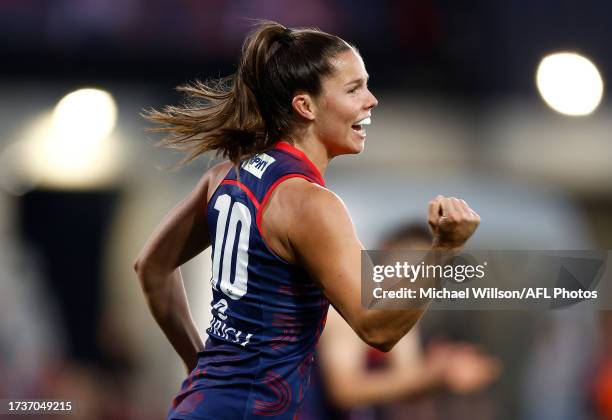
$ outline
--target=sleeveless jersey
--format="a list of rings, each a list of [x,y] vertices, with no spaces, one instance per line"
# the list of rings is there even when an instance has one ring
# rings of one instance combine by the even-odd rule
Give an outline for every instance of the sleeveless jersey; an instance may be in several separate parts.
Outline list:
[[[303,269],[280,258],[267,245],[261,232],[261,213],[274,189],[282,182],[292,177],[300,177],[323,186],[324,182],[318,170],[305,154],[286,142],[279,142],[273,149],[242,162],[237,176],[235,167],[231,169],[222,181],[208,203],[207,215],[213,255],[212,283],[213,297],[211,304],[212,318],[204,351],[199,354],[197,366],[186,379],[170,410],[169,419],[258,419],[262,418],[289,419],[297,418],[299,407],[308,388],[311,366],[314,360],[314,347],[324,326],[329,302]]]

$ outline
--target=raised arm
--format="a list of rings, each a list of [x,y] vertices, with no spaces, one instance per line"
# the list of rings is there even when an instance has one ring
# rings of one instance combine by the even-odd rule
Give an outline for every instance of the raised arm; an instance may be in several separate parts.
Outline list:
[[[203,350],[203,343],[191,316],[179,267],[207,248],[210,244],[206,214],[207,204],[213,191],[232,165],[228,161],[214,167],[206,173],[189,195],[167,214],[148,240],[136,259],[133,265],[139,279],[150,309],[155,319],[172,345],[184,362],[188,372],[196,365],[197,352]]]
[[[364,248],[357,236],[346,207],[336,195],[326,189],[302,180],[289,180],[277,188],[263,214],[264,233],[275,251],[288,260],[304,266],[318,283],[331,303],[365,343],[386,352],[407,333],[423,314],[427,302],[420,301],[412,310],[375,310],[361,307],[361,252]],[[476,228],[481,218],[461,200],[439,196],[430,202],[428,220],[434,234],[434,242],[432,249],[442,251],[455,251],[460,249]]]

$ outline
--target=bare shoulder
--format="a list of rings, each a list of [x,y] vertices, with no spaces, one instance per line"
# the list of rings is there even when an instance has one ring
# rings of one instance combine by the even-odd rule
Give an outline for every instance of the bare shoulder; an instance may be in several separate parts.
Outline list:
[[[231,161],[224,161],[215,165],[211,168],[203,175],[201,184],[206,193],[208,202],[221,182],[230,170],[234,165]]]
[[[304,243],[304,239],[309,241],[327,240],[330,235],[337,235],[344,236],[349,233],[353,234],[354,226],[346,206],[340,197],[330,190],[315,184],[301,185],[288,189],[288,196],[297,202],[293,207],[293,221],[291,235],[294,239],[300,238],[299,242]]]
[[[328,231],[336,231],[340,228],[348,226],[352,228],[352,223],[346,207],[342,200],[334,193],[328,189],[319,185],[300,178],[294,178],[286,181],[278,186],[269,206],[272,211],[286,227],[286,233],[289,238],[307,234],[311,238],[318,233]]]
[[[286,180],[277,186],[262,209],[262,223],[263,233],[268,243],[276,253],[289,262],[295,262],[300,244],[296,242],[296,237],[316,236],[316,232],[324,231],[326,225],[333,225],[333,214],[348,214],[344,205],[338,196],[329,190],[319,185],[298,177]]]
[[[338,212],[343,213],[347,213],[346,207],[340,197],[330,190],[317,184],[305,180],[301,178],[294,178],[286,181],[277,187],[277,194],[278,202],[282,203],[291,214],[301,220],[314,217],[318,218],[325,214],[332,215]]]

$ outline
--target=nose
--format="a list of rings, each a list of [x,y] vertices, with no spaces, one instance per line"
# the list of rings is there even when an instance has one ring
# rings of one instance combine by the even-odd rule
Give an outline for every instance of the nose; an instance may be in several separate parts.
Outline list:
[[[377,106],[378,105],[378,101],[376,97],[374,96],[372,92],[368,90],[368,94],[367,109],[371,109]]]

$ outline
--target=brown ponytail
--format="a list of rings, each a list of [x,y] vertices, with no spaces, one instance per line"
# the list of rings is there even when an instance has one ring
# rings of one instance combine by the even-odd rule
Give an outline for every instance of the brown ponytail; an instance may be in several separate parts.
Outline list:
[[[179,164],[187,163],[205,152],[214,151],[236,164],[240,161],[270,148],[277,142],[290,134],[294,117],[291,102],[296,90],[302,90],[317,96],[321,87],[321,78],[334,72],[329,58],[352,47],[338,37],[313,29],[290,29],[272,21],[262,21],[244,41],[239,68],[234,75],[207,83],[197,82],[176,88],[187,96],[186,104],[178,106],[166,106],[162,111],[152,110],[144,112],[144,117],[159,125],[148,130],[168,134],[157,145],[179,150],[187,153]]]

